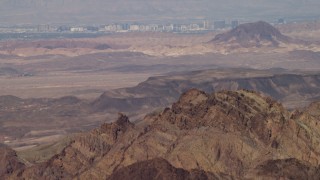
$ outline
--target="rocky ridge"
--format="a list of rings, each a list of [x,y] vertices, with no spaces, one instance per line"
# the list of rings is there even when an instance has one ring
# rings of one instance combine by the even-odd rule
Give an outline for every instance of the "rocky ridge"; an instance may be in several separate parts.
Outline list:
[[[118,177],[126,178],[131,177],[140,178],[144,173],[157,175],[164,178],[169,176],[182,177],[193,179],[200,177],[204,179],[230,179],[261,178],[268,179],[304,177],[310,179],[318,179],[320,175],[320,153],[319,149],[320,141],[319,130],[320,107],[318,103],[314,103],[303,111],[288,112],[281,104],[261,94],[246,90],[232,91],[226,91],[210,94],[195,89],[191,89],[183,94],[171,108],[166,108],[162,113],[146,116],[144,120],[137,124],[132,124],[125,115],[121,114],[116,122],[109,124],[103,124],[100,128],[76,136],[66,148],[47,162],[26,168],[21,167],[21,173],[13,173],[10,177],[14,179],[36,179],[40,178],[53,179],[70,179],[74,178],[83,179],[114,179]]]
[[[161,107],[166,106],[176,101],[181,93],[191,88],[196,88],[208,92],[215,92],[223,90],[231,90],[233,91],[243,89],[258,91],[279,100],[284,104],[286,108],[294,108],[306,106],[315,99],[319,98],[320,77],[318,73],[308,73],[294,74],[281,69],[270,73],[270,71],[258,71],[250,69],[234,69],[230,71],[226,70],[210,70],[196,71],[164,76],[152,77],[134,87],[119,89],[105,92],[98,98],[92,102],[92,107],[97,111],[104,111],[110,109],[116,109],[120,111],[136,111],[142,107]]]

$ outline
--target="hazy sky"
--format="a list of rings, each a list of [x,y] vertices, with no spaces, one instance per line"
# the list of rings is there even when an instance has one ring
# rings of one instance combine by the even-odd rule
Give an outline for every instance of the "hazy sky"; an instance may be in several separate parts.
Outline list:
[[[195,19],[206,18],[211,20],[226,19],[241,19],[264,20],[268,20],[280,18],[319,17],[320,0],[0,0],[0,24],[26,24],[31,23],[35,24],[48,23],[81,23],[85,24],[106,23],[122,21],[140,21],[165,20],[170,21],[188,19]]]

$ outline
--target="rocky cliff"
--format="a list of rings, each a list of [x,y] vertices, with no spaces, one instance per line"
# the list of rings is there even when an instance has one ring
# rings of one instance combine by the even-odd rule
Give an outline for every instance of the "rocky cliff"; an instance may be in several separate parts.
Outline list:
[[[138,179],[143,176],[155,179],[168,179],[168,177],[196,179],[254,179],[258,178],[267,179],[298,179],[302,176],[306,179],[320,179],[320,138],[319,134],[320,128],[319,120],[320,116],[320,103],[314,103],[304,110],[289,112],[279,103],[261,94],[251,91],[244,90],[234,91],[223,91],[211,94],[195,89],[191,89],[183,94],[177,102],[160,113],[146,116],[144,120],[137,124],[132,124],[125,115],[121,114],[116,122],[109,124],[104,124],[99,128],[76,136],[66,148],[47,162],[26,168],[20,167],[20,173],[13,173],[10,177],[14,179],[70,179],[74,178],[81,179],[112,179],[132,177]]]
[[[21,171],[25,166],[23,163],[21,163],[15,151],[14,151],[8,147],[2,144],[0,144],[0,179],[5,179],[14,174],[20,173]]]

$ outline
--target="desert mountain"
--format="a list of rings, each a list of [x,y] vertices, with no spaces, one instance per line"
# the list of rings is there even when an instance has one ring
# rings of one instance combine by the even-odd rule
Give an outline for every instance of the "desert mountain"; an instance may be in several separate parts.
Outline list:
[[[258,47],[264,45],[273,46],[277,46],[281,43],[288,43],[290,40],[290,38],[284,35],[278,30],[274,27],[266,22],[260,21],[259,22],[242,24],[237,27],[234,29],[225,33],[217,35],[212,41],[212,42],[217,43],[224,43],[240,45],[238,46],[243,47],[250,47],[254,46]]]
[[[87,131],[98,126],[104,122],[113,120],[117,112],[124,112],[130,115],[132,121],[141,120],[146,114],[155,110],[160,111],[165,107],[178,100],[180,94],[191,88],[196,88],[210,93],[225,90],[236,90],[247,89],[261,92],[278,100],[283,103],[285,107],[290,109],[299,108],[307,106],[312,102],[320,99],[320,78],[318,73],[314,73],[292,72],[280,69],[268,70],[236,69],[216,69],[211,70],[187,72],[163,76],[151,77],[147,80],[134,87],[119,89],[105,92],[101,96],[90,102],[70,96],[57,99],[24,99],[11,96],[0,96],[0,121],[2,126],[0,126],[0,141],[9,141],[8,146],[15,148],[19,148],[30,145],[36,146],[42,143],[47,143],[57,139],[67,134],[82,131]]]
[[[26,168],[21,168],[22,172],[11,175],[12,179],[70,179],[74,178],[81,179],[114,179],[118,177],[126,178],[130,176],[138,178],[144,175],[159,175],[159,177],[175,176],[181,176],[192,179],[199,177],[206,179],[235,179],[254,178],[277,179],[281,178],[288,179],[303,177],[307,179],[320,179],[320,150],[319,146],[320,142],[319,129],[320,107],[319,103],[314,103],[303,111],[297,111],[292,114],[285,109],[281,104],[261,94],[246,90],[234,91],[226,91],[210,94],[195,89],[191,89],[183,94],[171,108],[166,108],[162,113],[147,116],[138,124],[131,123],[126,115],[120,114],[118,120],[110,124],[106,123],[99,128],[76,136],[62,152],[53,157],[49,161]]]
[[[92,107],[98,111],[104,111],[110,109],[117,109],[121,111],[137,111],[138,109],[150,107],[162,107],[172,103],[177,100],[180,94],[191,88],[197,88],[207,92],[214,92],[224,90],[236,90],[245,89],[258,91],[277,99],[284,103],[286,107],[293,108],[305,106],[320,96],[320,86],[319,75],[316,73],[297,73],[287,72],[281,69],[267,70],[237,69],[231,69],[227,70],[219,69],[214,70],[204,70],[200,71],[186,72],[164,76],[152,77],[134,87],[108,91],[103,94],[92,103]]]

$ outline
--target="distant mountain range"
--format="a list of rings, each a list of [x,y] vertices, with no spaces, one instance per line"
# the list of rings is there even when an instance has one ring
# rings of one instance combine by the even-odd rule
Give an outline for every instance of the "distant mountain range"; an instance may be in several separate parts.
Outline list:
[[[76,0],[57,0],[53,1],[45,0],[0,0],[0,23],[14,24],[21,23],[86,23],[90,24],[99,23],[106,23],[120,21],[137,21],[158,20],[162,21],[169,20],[179,20],[203,18],[216,19],[234,18],[235,19],[266,19],[284,17],[292,17],[319,16],[318,9],[320,2],[316,0],[302,1],[304,0],[267,1],[241,0],[237,1],[229,0],[201,0],[197,1],[193,0],[176,0],[172,1],[144,0],[120,0],[116,1],[106,0],[94,0],[90,1]]]
[[[217,92],[223,90],[235,90],[246,89],[261,92],[279,100],[288,108],[295,108],[305,106],[315,100],[320,98],[320,77],[319,73],[295,73],[283,69],[259,70],[234,68],[236,69],[220,69],[186,72],[173,75],[152,77],[134,87],[125,88],[108,91],[104,93],[92,103],[92,107],[97,111],[109,110],[114,108],[124,112],[132,111],[136,111],[144,107],[163,107],[177,100],[180,94],[191,88],[197,88],[207,92]]]

